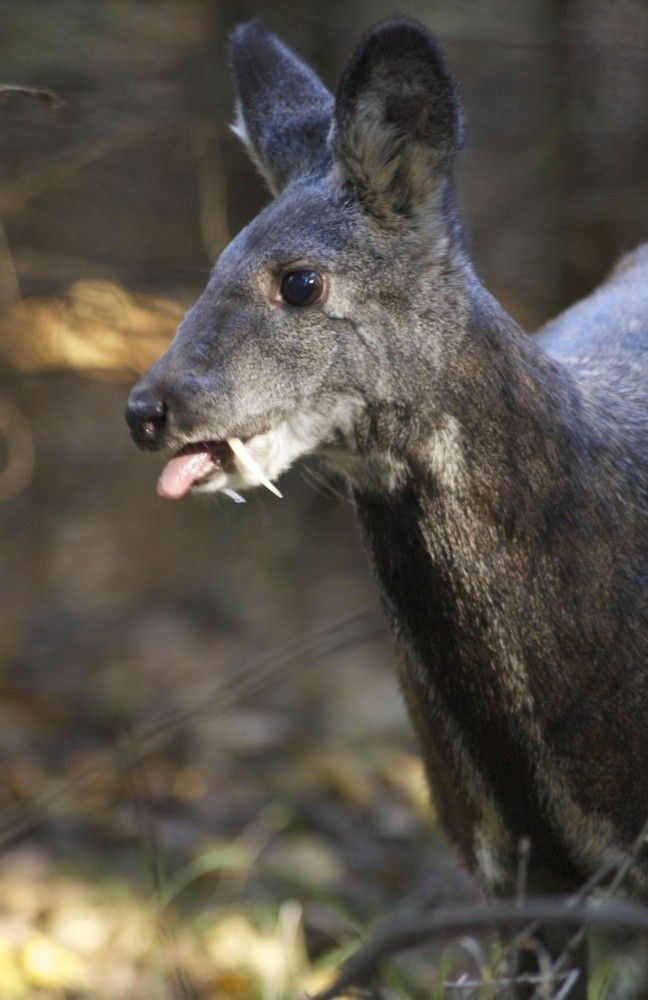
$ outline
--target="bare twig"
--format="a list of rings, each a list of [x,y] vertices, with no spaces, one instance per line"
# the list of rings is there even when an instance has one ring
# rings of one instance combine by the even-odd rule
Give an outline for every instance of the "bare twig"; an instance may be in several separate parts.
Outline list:
[[[538,974],[528,974],[522,973],[516,976],[507,976],[488,980],[488,986],[498,988],[510,988],[525,985],[542,985],[546,981],[544,975]],[[473,979],[463,976],[459,981],[446,981],[445,987],[457,990],[465,990],[469,989],[478,990],[483,989],[485,982],[481,979]],[[558,1000],[559,996],[563,997],[567,995],[565,988],[571,989],[578,978],[578,969],[568,973],[563,973],[554,979],[554,985],[559,982],[564,984],[560,991],[552,1000]]]
[[[445,906],[430,914],[420,914],[387,922],[349,959],[335,983],[327,990],[319,994],[315,1000],[334,1000],[343,991],[367,982],[381,961],[398,952],[420,945],[433,937],[464,931],[476,932],[494,928],[508,928],[533,922],[578,927],[582,925],[605,928],[609,931],[648,932],[648,907],[617,901],[600,904],[585,902],[574,905],[572,897],[528,897],[522,905],[518,900],[503,900],[478,906]]]
[[[605,860],[572,897],[572,905],[576,905],[586,900],[608,878],[613,875],[605,891],[603,898],[609,898],[618,890],[636,862],[640,851],[648,836],[648,821],[646,821],[639,834],[620,864],[617,859],[613,861]],[[563,951],[554,964],[554,973],[559,972],[581,943],[587,931],[587,927],[580,927],[568,941]],[[513,938],[509,945],[510,952],[513,956],[524,939],[532,938],[538,929],[538,922],[532,922]],[[531,1000],[537,1000],[537,992]]]
[[[227,224],[226,195],[226,185],[220,146],[220,136],[201,122],[194,129],[193,142],[198,171],[199,215],[200,226],[204,247],[210,260],[214,260],[231,239]]]
[[[625,879],[638,859],[638,857],[648,838],[648,819],[633,843],[605,890],[603,898],[610,898],[620,889]],[[587,931],[587,927],[581,927],[568,941],[563,951],[554,962],[554,970],[559,972],[580,945]]]
[[[579,969],[573,969],[567,974],[562,988],[555,994],[553,1000],[564,1000],[575,985],[580,977],[581,973]],[[560,981],[562,976],[560,973],[555,977],[554,982]]]
[[[23,85],[5,84],[0,84],[0,103],[6,103],[8,99],[15,95],[22,96],[37,100],[53,110],[57,110],[63,107],[65,104],[64,100],[54,91],[48,88],[42,88]]]
[[[183,725],[197,718],[222,712],[255,695],[269,685],[279,683],[298,668],[312,667],[323,659],[355,647],[376,637],[384,631],[384,625],[374,610],[351,617],[324,630],[301,637],[270,652],[241,669],[231,681],[220,684],[210,696],[202,698],[183,711],[169,712],[133,728],[129,737],[125,763],[122,742],[119,738],[110,743],[88,764],[71,777],[50,784],[48,791],[26,804],[22,803],[13,809],[6,808],[0,818],[0,849],[41,824],[53,807],[71,793],[91,787],[110,773],[121,773],[165,746]]]
[[[531,844],[528,837],[522,837],[518,846],[518,868],[516,882],[516,890],[515,895],[518,902],[522,905],[526,896],[527,888],[529,862],[531,850]],[[515,939],[510,950],[510,957],[509,964],[511,976],[514,980],[517,975],[519,967],[519,947],[520,941]]]
[[[528,876],[529,863],[531,851],[531,844],[528,837],[524,837],[520,839],[518,847],[518,868],[516,882],[516,897],[521,904],[526,896]]]
[[[152,813],[147,806],[147,799],[150,795],[144,761],[137,761],[136,746],[131,743],[132,735],[128,732],[122,737],[121,746],[124,759],[125,770],[128,774],[140,832],[140,840],[143,854],[151,876],[154,897],[159,904],[166,895],[166,873],[164,863],[164,854],[161,847]],[[191,1000],[194,994],[186,977],[180,961],[176,930],[170,910],[158,905],[154,927],[160,945],[165,971],[165,978],[170,984],[174,1000]]]
[[[0,310],[4,310],[20,296],[20,285],[13,255],[11,251],[4,227],[0,219]]]
[[[53,159],[46,160],[43,164],[0,190],[0,214],[20,211],[33,200],[41,196],[46,192],[69,181],[84,169],[112,153],[128,147],[149,136],[165,131],[175,131],[179,126],[175,122],[165,126],[147,123],[139,125],[134,125],[100,139],[95,138],[66,150]]]
[[[201,125],[202,119],[198,117],[189,121],[179,117],[170,117],[166,120],[153,122],[148,119],[135,120],[113,132],[100,138],[93,137],[64,150],[54,158],[47,159],[25,175],[5,186],[0,192],[0,215],[10,212],[18,212],[35,199],[56,187],[71,180],[84,169],[112,154],[128,148],[153,136],[179,134],[184,137],[190,135],[193,128]]]
[[[21,492],[31,480],[34,464],[34,445],[30,421],[5,398],[0,397],[0,435],[4,438],[7,458],[5,468],[0,471],[0,501],[6,500]]]

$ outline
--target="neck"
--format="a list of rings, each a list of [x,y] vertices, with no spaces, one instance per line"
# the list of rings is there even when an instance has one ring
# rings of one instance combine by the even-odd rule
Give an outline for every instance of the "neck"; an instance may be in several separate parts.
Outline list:
[[[609,558],[613,544],[600,496],[606,483],[590,481],[593,443],[585,427],[580,396],[566,373],[544,356],[485,292],[472,299],[464,340],[448,363],[456,380],[442,407],[422,402],[407,427],[392,419],[401,455],[398,474],[379,492],[360,479],[355,487],[357,508],[396,630],[406,646],[405,693],[422,741],[429,770],[462,771],[464,811],[480,812],[479,797],[492,801],[491,825],[504,815],[501,851],[504,857],[533,825],[535,851],[540,860],[560,857],[557,811],[569,795],[559,760],[573,734],[574,707],[587,716],[583,693],[591,690],[599,653],[607,655],[616,630],[610,627],[609,594],[615,584]],[[473,860],[478,848],[459,828],[475,829],[475,815],[451,821],[459,806],[449,793],[441,807]],[[596,851],[585,788],[583,802],[569,806],[582,822],[574,838]],[[540,760],[551,789],[542,791],[536,770]],[[560,874],[576,878],[570,862]]]
[[[448,274],[444,301],[414,315],[408,342],[409,355],[394,365],[393,358],[384,366],[395,373],[394,384],[380,384],[381,395],[355,423],[353,446],[342,461],[359,494],[390,492],[411,482],[419,493],[433,495],[445,508],[467,493],[498,528],[510,533],[523,526],[528,530],[542,519],[542,494],[557,483],[582,485],[584,473],[583,460],[589,434],[579,391],[566,371],[542,352],[480,284],[458,250],[453,259],[437,265]]]

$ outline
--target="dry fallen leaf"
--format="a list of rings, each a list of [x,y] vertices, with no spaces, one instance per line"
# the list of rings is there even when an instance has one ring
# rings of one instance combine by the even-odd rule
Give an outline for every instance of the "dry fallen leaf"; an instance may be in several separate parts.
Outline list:
[[[71,949],[83,956],[95,954],[108,945],[113,929],[107,911],[83,902],[67,903],[57,909],[48,924],[48,934],[55,944],[65,949]]]
[[[77,282],[61,297],[33,297],[16,300],[0,319],[0,355],[14,367],[30,372],[70,368],[79,372],[112,379],[129,378],[144,371],[166,349],[183,314],[182,307],[169,299],[132,293],[111,282],[98,280]]]
[[[401,791],[409,805],[414,807],[418,813],[429,819],[433,814],[433,804],[431,803],[422,760],[417,755],[402,752],[390,755],[383,767],[382,771],[386,779]]]
[[[66,989],[81,988],[87,984],[84,964],[76,954],[58,945],[43,935],[35,934],[23,946],[21,953],[21,962],[24,976],[31,985],[46,989]]]
[[[237,969],[217,969],[205,979],[201,986],[201,996],[206,1000],[249,1000],[258,995],[258,984],[254,977],[248,973]]]
[[[28,985],[17,962],[13,950],[0,938],[0,996],[7,1000],[18,1000],[26,995]]]
[[[346,803],[362,808],[369,807],[374,795],[374,787],[371,774],[361,762],[352,758],[348,755],[330,750],[322,750],[306,754],[300,763],[300,778],[310,785],[326,791]]]
[[[221,972],[227,970],[250,975],[264,985],[264,995],[280,996],[288,992],[294,992],[298,983],[310,973],[304,938],[302,909],[299,903],[289,900],[282,904],[278,915],[276,928],[258,928],[242,914],[231,914],[218,921],[208,932],[206,942],[208,956]]]
[[[321,838],[309,833],[300,833],[280,838],[268,848],[264,856],[264,863],[273,870],[283,871],[292,877],[314,885],[325,886],[341,881],[344,875],[344,868],[341,860],[335,851]]]

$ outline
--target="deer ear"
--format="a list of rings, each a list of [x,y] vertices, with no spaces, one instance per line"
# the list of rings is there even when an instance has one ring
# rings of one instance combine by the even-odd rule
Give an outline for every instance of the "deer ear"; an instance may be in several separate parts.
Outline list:
[[[331,163],[326,141],[331,121],[333,98],[314,72],[303,63],[258,20],[237,27],[230,37],[229,55],[238,93],[236,120],[232,128],[245,145],[272,192],[276,196],[292,179],[325,170]]]
[[[395,222],[400,217],[414,216],[433,202],[434,195],[443,189],[443,179],[449,173],[454,155],[463,143],[461,104],[456,85],[437,43],[422,25],[415,21],[398,18],[381,23],[361,42],[343,76],[336,98],[333,149],[338,174],[345,185],[351,187],[366,210],[383,221]]]

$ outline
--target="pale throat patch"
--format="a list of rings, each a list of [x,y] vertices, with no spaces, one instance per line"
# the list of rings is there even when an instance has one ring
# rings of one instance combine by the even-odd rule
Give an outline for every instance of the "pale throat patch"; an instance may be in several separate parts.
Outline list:
[[[238,492],[273,483],[300,458],[314,454],[336,474],[346,476],[356,488],[373,493],[391,493],[403,486],[408,476],[409,466],[405,458],[390,451],[378,451],[367,454],[358,454],[342,446],[328,442],[332,426],[348,425],[360,405],[357,400],[352,407],[347,400],[338,414],[320,414],[313,411],[297,414],[279,423],[268,431],[247,440],[242,450],[234,449],[234,460],[203,483],[197,482],[192,492],[202,494],[229,491]],[[456,488],[463,469],[460,424],[453,418],[446,415],[430,441],[429,462],[434,475],[448,488]]]

